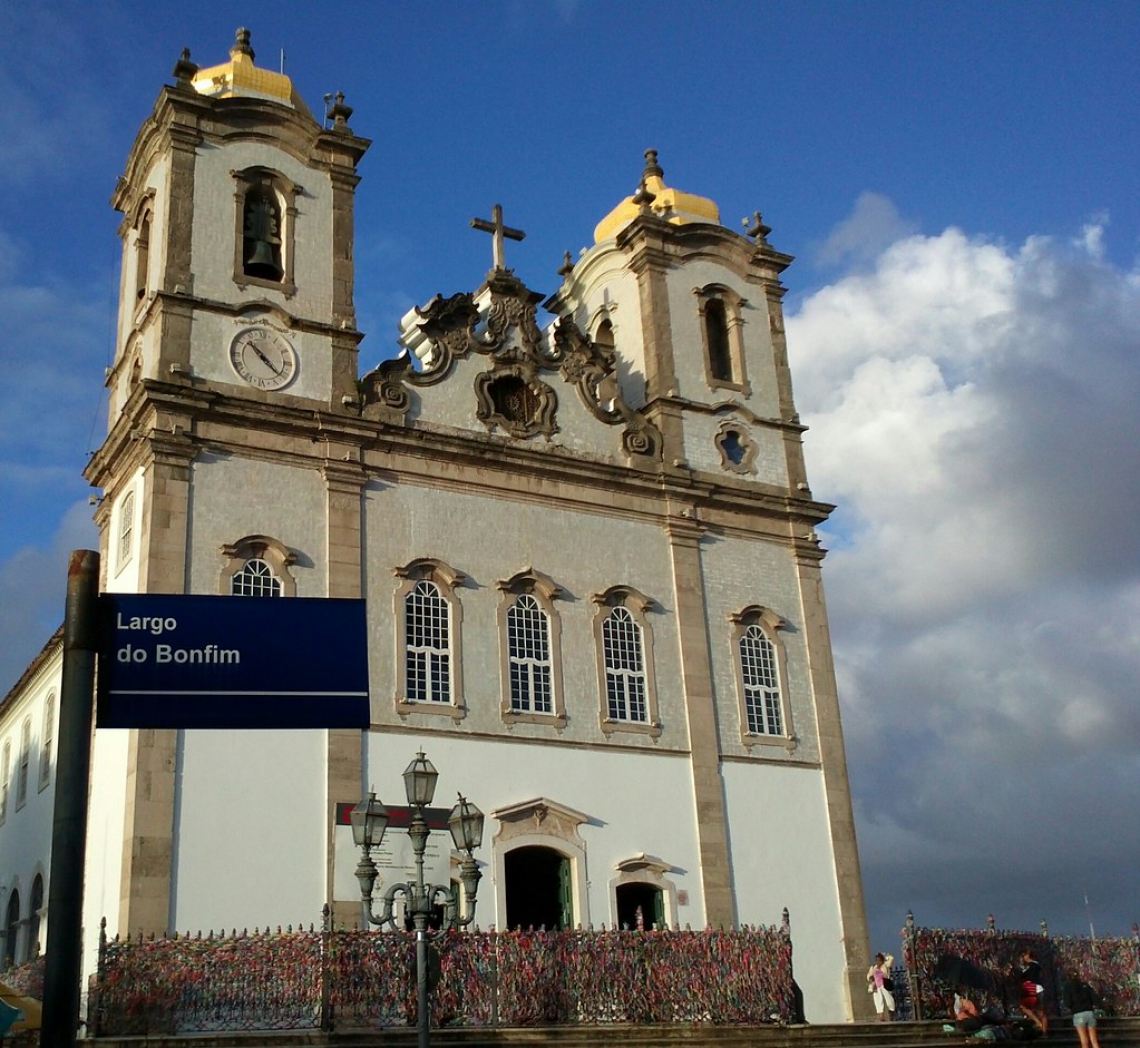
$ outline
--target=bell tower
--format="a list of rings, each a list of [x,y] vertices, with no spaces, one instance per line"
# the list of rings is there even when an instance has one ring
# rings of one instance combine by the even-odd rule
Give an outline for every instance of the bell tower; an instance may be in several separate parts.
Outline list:
[[[106,380],[109,391],[109,435],[86,469],[87,480],[105,492],[98,513],[105,591],[231,593],[231,576],[251,559],[275,565],[288,592],[297,589],[289,570],[298,546],[326,545],[320,558],[337,569],[306,579],[304,595],[359,597],[360,478],[319,436],[355,413],[359,333],[353,303],[353,213],[358,164],[370,144],[348,127],[352,110],[338,93],[321,122],[312,115],[286,75],[256,66],[249,30],[239,28],[227,62],[201,69],[184,50],[136,138],[110,203],[121,214],[122,266],[115,355]],[[173,731],[132,731],[124,770],[127,787],[121,867],[105,871],[120,882],[119,927],[163,933],[176,919],[178,797],[194,750]],[[340,796],[358,793],[360,740],[329,733],[326,765]],[[274,521],[272,511],[293,495],[299,506],[291,524]],[[332,821],[314,813],[314,825]]]

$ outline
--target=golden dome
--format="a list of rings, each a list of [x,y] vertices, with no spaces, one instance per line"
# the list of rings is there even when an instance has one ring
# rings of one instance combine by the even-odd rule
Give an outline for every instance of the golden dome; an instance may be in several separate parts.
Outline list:
[[[262,98],[285,103],[305,113],[310,111],[295,91],[289,76],[254,66],[255,53],[250,45],[250,30],[240,27],[236,33],[236,42],[230,50],[230,61],[216,66],[200,69],[194,74],[191,82],[195,90],[202,94],[217,98],[244,97]]]
[[[647,205],[650,211],[658,217],[674,225],[680,225],[694,222],[720,224],[719,210],[715,201],[667,187],[663,179],[663,171],[657,162],[657,150],[646,150],[646,165],[638,192],[619,203],[596,227],[594,232],[595,244],[611,238],[642,213],[642,207]]]

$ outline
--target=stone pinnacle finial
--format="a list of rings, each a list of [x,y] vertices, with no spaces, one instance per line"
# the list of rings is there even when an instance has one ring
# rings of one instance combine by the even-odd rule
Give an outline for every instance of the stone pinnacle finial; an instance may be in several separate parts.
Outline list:
[[[190,89],[192,80],[199,70],[199,66],[190,59],[190,48],[184,48],[179,59],[174,68],[172,74],[176,79],[178,88]]]
[[[653,176],[663,178],[663,170],[658,163],[658,151],[655,149],[647,149],[644,154],[646,165],[643,174],[643,178],[647,178]]]
[[[574,268],[574,263],[572,257],[571,252],[567,250],[564,255],[564,262],[556,271],[558,275],[565,277],[570,275]]]
[[[251,33],[249,29],[243,27],[236,30],[234,46],[229,51],[231,58],[236,58],[238,54],[247,55],[252,62],[255,58],[255,54],[250,43]]]
[[[766,225],[762,220],[761,212],[756,211],[751,219],[745,217],[742,221],[745,231],[745,235],[752,238],[759,244],[767,245],[767,235],[772,231],[770,226]]]
[[[353,108],[345,104],[345,94],[339,90],[335,95],[334,104],[329,107],[326,113],[326,117],[333,122],[333,130],[340,131],[348,131],[348,121],[354,112]]]
[[[631,198],[631,202],[638,206],[642,214],[646,214],[650,213],[650,206],[656,198],[656,194],[649,190],[646,184],[646,175],[643,174],[636,192]]]

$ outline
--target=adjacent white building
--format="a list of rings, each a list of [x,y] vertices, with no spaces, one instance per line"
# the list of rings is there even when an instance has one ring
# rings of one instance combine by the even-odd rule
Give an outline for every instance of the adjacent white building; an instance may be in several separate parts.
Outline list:
[[[661,922],[689,926],[777,923],[790,910],[797,975],[810,1021],[839,1021],[865,1011],[866,925],[815,528],[831,510],[808,490],[786,356],[780,275],[792,260],[771,247],[761,220],[744,236],[722,226],[713,201],[668,188],[655,154],[647,154],[641,189],[600,221],[593,244],[544,304],[504,264],[500,230],[492,270],[473,293],[434,299],[402,322],[403,356],[359,377],[354,307],[353,203],[367,142],[347,125],[352,111],[337,98],[322,128],[282,75],[257,67],[244,30],[224,64],[203,70],[184,57],[141,128],[112,201],[122,215],[122,286],[108,435],[86,473],[104,496],[98,508],[104,591],[366,598],[368,611],[372,727],[315,731],[100,730],[95,735],[85,914],[89,958],[100,918],[121,932],[247,927],[315,921],[327,902],[342,923],[361,920],[350,835],[337,815],[369,789],[398,804],[404,767],[421,747],[441,771],[440,804],[461,788],[488,814],[479,924],[565,926]],[[7,957],[20,960],[36,947],[49,862],[53,721],[61,660],[56,637],[0,707],[0,900]]]

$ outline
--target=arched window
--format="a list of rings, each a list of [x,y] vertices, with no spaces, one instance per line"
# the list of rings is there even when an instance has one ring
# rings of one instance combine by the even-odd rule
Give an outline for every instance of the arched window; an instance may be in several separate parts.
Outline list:
[[[288,296],[294,294],[294,259],[295,229],[297,213],[296,199],[304,190],[280,173],[268,168],[255,167],[242,171],[235,171],[235,229],[234,280],[241,288],[250,284],[275,288]]]
[[[0,759],[0,825],[6,820],[9,803],[11,767],[11,741],[5,741]]]
[[[267,563],[260,559],[251,559],[231,578],[231,594],[239,596],[278,597],[282,595],[281,583]]]
[[[268,281],[280,282],[284,273],[281,263],[281,208],[272,187],[267,183],[249,188],[245,196],[243,210],[243,242],[242,246],[243,268],[244,274]]]
[[[21,732],[15,808],[18,810],[26,803],[30,765],[31,739],[32,726],[30,716],[22,723]]]
[[[697,299],[704,354],[704,364],[706,380],[711,388],[728,388],[748,396],[750,392],[747,381],[742,330],[742,311],[746,303],[735,291],[721,284],[714,284],[693,289]]]
[[[4,963],[0,967],[5,968],[13,967],[17,962],[18,956],[17,951],[20,920],[20,903],[19,892],[13,889],[10,895],[5,920],[5,934],[3,952]]]
[[[122,500],[119,513],[118,548],[118,566],[120,570],[130,561],[133,551],[133,541],[135,517],[135,491],[126,492]]]
[[[502,645],[503,715],[508,719],[565,724],[565,712],[562,697],[562,676],[560,642],[560,621],[553,602],[562,592],[550,578],[529,568],[508,580],[499,582],[498,587],[504,594],[500,607],[500,632]]]
[[[48,697],[44,705],[40,746],[39,771],[39,787],[41,791],[50,784],[53,759],[54,730],[56,703],[56,696],[53,691]]]
[[[396,593],[397,647],[396,655],[398,670],[396,705],[401,713],[419,712],[442,713],[455,717],[462,716],[462,678],[459,651],[461,608],[454,589],[466,578],[438,560],[417,560],[395,572],[404,581]]]
[[[705,333],[708,356],[708,364],[711,377],[722,382],[733,382],[734,380],[729,344],[727,317],[723,301],[716,299],[711,299],[706,303],[704,315]]]
[[[136,301],[141,302],[147,298],[149,287],[149,252],[152,224],[152,213],[149,207],[143,211],[136,228],[135,253],[135,267]]]
[[[614,730],[645,730],[659,734],[652,654],[652,634],[645,613],[652,605],[648,598],[627,587],[615,587],[591,599],[600,607],[595,625],[599,656],[599,674],[603,701],[602,726],[607,733]]]
[[[29,959],[33,959],[41,953],[40,937],[41,917],[44,905],[44,885],[42,875],[37,874],[33,881],[28,922],[27,952]]]
[[[406,702],[451,702],[450,621],[449,608],[437,585],[427,580],[420,580],[404,599],[406,679]]]
[[[787,715],[783,685],[784,671],[783,647],[776,632],[785,625],[784,620],[769,610],[755,606],[729,618],[735,625],[733,632],[734,662],[740,701],[742,735],[746,744],[751,745],[758,741],[773,740],[786,744],[792,737]]]
[[[255,596],[296,597],[296,582],[290,569],[297,562],[296,554],[278,540],[262,535],[252,535],[221,547],[220,552],[223,558],[219,587],[220,593],[241,596]]]

